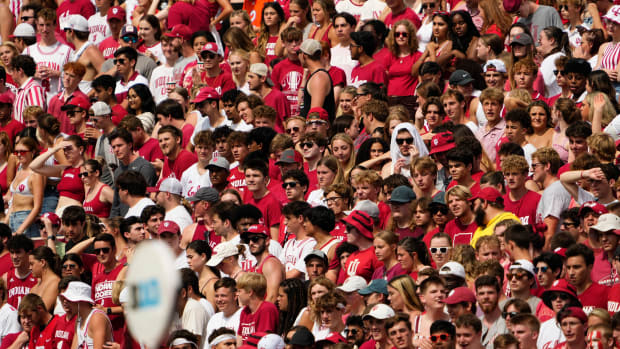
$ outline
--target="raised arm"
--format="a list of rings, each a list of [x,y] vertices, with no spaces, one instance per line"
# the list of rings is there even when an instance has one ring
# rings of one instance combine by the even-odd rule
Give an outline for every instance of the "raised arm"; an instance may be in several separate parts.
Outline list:
[[[52,165],[54,166],[45,165],[45,162],[54,154],[62,149],[66,146],[72,146],[72,143],[69,141],[62,141],[46,152],[38,156],[32,161],[30,165],[30,169],[37,173],[38,173],[47,177],[60,177],[64,169],[69,166],[63,165]]]

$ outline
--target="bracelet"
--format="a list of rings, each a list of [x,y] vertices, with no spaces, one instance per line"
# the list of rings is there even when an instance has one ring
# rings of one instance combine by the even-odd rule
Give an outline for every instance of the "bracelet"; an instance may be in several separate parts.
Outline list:
[[[580,173],[580,179],[581,179],[585,178],[583,176],[583,169]]]

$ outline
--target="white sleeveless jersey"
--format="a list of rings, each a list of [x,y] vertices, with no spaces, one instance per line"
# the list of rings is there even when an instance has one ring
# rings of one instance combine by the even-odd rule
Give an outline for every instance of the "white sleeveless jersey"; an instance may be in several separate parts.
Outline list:
[[[111,31],[107,22],[107,14],[103,16],[98,12],[97,12],[88,19],[88,28],[90,33],[88,41],[97,45],[101,42],[106,38],[112,35]]]
[[[62,72],[63,67],[69,60],[73,51],[70,47],[59,42],[57,42],[51,46],[42,46],[38,43],[29,46],[24,50],[24,54],[30,55],[36,63],[37,67],[44,66],[54,70]],[[42,80],[37,80],[43,88],[46,94],[46,100],[51,100],[53,96],[59,93],[61,89],[62,83],[61,77],[56,78],[50,78]]]
[[[303,273],[306,273],[305,263],[304,258],[313,250],[316,245],[316,241],[313,237],[309,237],[303,240],[299,240],[295,239],[289,240],[285,243],[282,253],[282,258],[285,262],[285,272],[295,269]]]
[[[152,95],[157,105],[161,100],[167,99],[167,83],[172,82],[176,82],[174,79],[174,67],[169,67],[161,65],[152,70],[149,86]]]
[[[182,195],[186,198],[193,196],[200,188],[205,187],[210,187],[212,186],[209,175],[208,169],[204,174],[200,175],[198,171],[198,163],[195,163],[183,172],[181,179],[181,182],[183,189]]]

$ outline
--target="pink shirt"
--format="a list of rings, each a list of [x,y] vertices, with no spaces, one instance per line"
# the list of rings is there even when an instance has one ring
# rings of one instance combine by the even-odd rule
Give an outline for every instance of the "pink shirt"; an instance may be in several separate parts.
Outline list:
[[[497,153],[496,145],[504,133],[506,125],[505,120],[502,118],[497,124],[488,130],[486,126],[478,128],[475,134],[476,137],[480,142],[483,148],[491,160],[491,161],[495,161]],[[482,108],[482,103],[479,103],[478,108]]]

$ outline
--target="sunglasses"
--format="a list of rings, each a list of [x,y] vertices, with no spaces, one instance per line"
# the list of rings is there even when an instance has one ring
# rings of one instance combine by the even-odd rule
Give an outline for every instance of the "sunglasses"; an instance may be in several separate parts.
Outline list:
[[[262,239],[264,239],[266,238],[262,235],[257,234],[253,234],[249,236],[245,236],[245,237],[241,239],[243,243],[248,244],[249,242],[256,243]]]
[[[534,267],[533,269],[535,273],[538,273],[539,271],[544,273],[548,271],[549,269],[549,267]]]
[[[412,145],[414,140],[413,137],[409,137],[411,138],[404,138],[398,139],[397,137],[396,141],[397,145],[403,145],[405,143]]]
[[[556,293],[552,293],[550,297],[549,297],[551,301],[553,301],[559,298],[561,300],[566,301],[570,299],[569,295],[561,292],[554,292]]]
[[[568,6],[566,5],[560,5],[559,8],[560,11],[564,10],[563,9],[568,11]]]
[[[408,37],[408,33],[406,32],[395,32],[394,35],[395,38],[401,37],[406,38]]]
[[[24,22],[34,18],[34,16],[21,16],[21,20],[24,21]]]
[[[68,270],[77,269],[78,266],[73,264],[66,264],[62,266],[63,271],[64,270]]]
[[[440,208],[430,209],[431,215],[437,215],[435,214],[440,213],[443,215],[447,215],[449,211],[449,209],[445,207],[438,207]]]
[[[215,54],[210,52],[206,52],[208,53],[201,54],[201,57],[204,59],[214,59],[218,56]]]
[[[307,148],[305,147],[311,148],[313,147],[315,143],[313,142],[303,142],[301,143],[300,144],[301,148]]]
[[[428,4],[422,4],[421,8],[423,9],[421,10],[426,10],[427,8],[432,9],[436,8],[435,7],[435,3],[430,3]]]
[[[444,342],[450,339],[451,336],[449,334],[445,333],[441,333],[439,334],[434,334],[430,336],[430,338],[431,342],[435,343],[440,342],[438,341]]]
[[[31,151],[25,150],[15,150],[13,153],[14,155],[19,156],[23,156],[30,152]]]
[[[295,133],[299,132],[300,130],[300,128],[298,127],[291,127],[293,128],[286,129],[286,133],[291,134],[294,132]]]
[[[95,255],[97,255],[101,254],[102,251],[103,253],[104,254],[108,254],[110,252],[111,248],[109,247],[105,247],[103,248],[95,248],[94,251]]]
[[[115,65],[117,64],[121,64],[121,65],[125,64],[126,60],[127,59],[119,58],[118,59],[114,59],[113,61]]]
[[[357,334],[359,331],[356,329],[346,329],[344,330],[345,336],[353,335],[353,336]]]
[[[87,170],[86,172],[83,172],[79,173],[79,177],[81,178],[86,177],[90,174]]]
[[[558,76],[557,75],[559,74],[560,75],[565,75],[565,72],[560,70],[553,70],[554,75]]]
[[[123,35],[122,40],[126,42],[136,43],[138,40],[138,38],[133,36],[124,36]]]
[[[72,116],[79,112],[82,112],[79,110],[70,110],[66,112],[67,117],[68,116]]]
[[[509,317],[511,317],[511,318],[516,316],[520,314],[519,312],[502,312],[502,316],[505,320],[506,319]]]
[[[518,279],[522,279],[523,277],[527,276],[528,273],[526,272],[516,272],[514,273],[510,273],[506,274],[508,280],[512,280],[514,276],[515,277]]]
[[[294,182],[283,182],[282,184],[282,188],[285,189],[290,188],[288,187],[293,188],[295,188],[296,187],[298,183],[293,181]]]
[[[430,250],[432,254],[434,254],[438,252],[443,254],[447,253],[450,248],[451,247],[441,247],[437,248],[435,247],[431,247]]]

